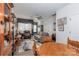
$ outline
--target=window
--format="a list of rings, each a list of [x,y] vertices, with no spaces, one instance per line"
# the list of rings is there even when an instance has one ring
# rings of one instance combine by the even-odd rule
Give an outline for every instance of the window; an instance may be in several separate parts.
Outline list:
[[[26,31],[26,30],[31,32],[32,30],[32,24],[30,23],[18,23],[18,30],[21,32]]]

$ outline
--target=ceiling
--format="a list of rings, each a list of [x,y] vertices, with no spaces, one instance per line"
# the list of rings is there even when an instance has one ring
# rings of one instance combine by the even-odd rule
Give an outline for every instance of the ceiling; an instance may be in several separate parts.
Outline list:
[[[67,3],[16,3],[14,4],[15,7],[14,7],[14,10],[16,14],[16,17],[19,17],[19,15],[21,15],[26,17],[29,16],[30,17],[42,16],[42,17],[50,17],[52,14],[55,14],[57,10],[63,8],[65,5],[67,5]],[[20,17],[21,17],[21,16]]]

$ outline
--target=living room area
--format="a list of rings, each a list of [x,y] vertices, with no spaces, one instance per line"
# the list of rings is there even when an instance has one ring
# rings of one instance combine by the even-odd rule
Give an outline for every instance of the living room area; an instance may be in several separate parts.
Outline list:
[[[31,56],[32,55],[33,56],[37,54],[33,52],[35,51],[33,51],[34,49],[33,50],[34,43],[38,46],[36,47],[40,47],[42,44],[44,40],[43,41],[43,36],[45,36],[50,37],[55,43],[56,39],[55,33],[54,29],[55,31],[55,26],[53,30],[54,33],[48,32],[43,31],[45,30],[44,27],[48,25],[45,25],[45,26],[41,23],[44,21],[45,23],[44,19],[43,21],[41,19],[35,18],[34,20],[30,19],[17,18],[15,22],[16,23],[14,28],[15,30],[14,29],[15,35],[15,36],[19,38],[18,42],[20,42],[16,44],[18,44],[18,48],[17,46],[15,53],[14,51],[14,55],[18,55],[16,56],[20,55],[24,56],[22,55],[27,56]],[[54,23],[50,25],[52,25],[55,23],[51,22],[52,23]],[[55,14],[53,17],[55,18]],[[50,26],[49,24],[48,28]],[[55,19],[54,18],[54,20],[55,20]],[[46,20],[46,22],[47,22],[47,21]]]
[[[78,9],[79,4],[69,3],[71,4],[65,3],[18,3],[20,4],[16,3],[0,3],[0,34],[0,55],[4,56],[8,55],[6,56],[76,56],[74,55],[79,56],[79,25],[78,27],[79,23],[79,13],[78,15],[79,11],[78,12],[79,8]]]

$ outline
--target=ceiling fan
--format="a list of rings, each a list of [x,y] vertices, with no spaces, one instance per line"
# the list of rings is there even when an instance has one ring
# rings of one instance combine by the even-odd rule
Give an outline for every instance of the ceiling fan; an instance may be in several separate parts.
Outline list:
[[[43,17],[41,16],[35,16],[35,18],[39,19],[43,19]]]

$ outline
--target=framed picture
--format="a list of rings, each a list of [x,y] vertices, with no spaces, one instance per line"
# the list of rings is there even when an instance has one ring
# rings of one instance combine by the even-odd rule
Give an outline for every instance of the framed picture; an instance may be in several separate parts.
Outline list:
[[[67,17],[64,17],[63,20],[65,26],[67,23]]]
[[[64,31],[64,26],[62,25],[60,26],[58,26],[58,30],[60,31]]]
[[[60,31],[64,31],[64,22],[62,18],[57,20],[58,26],[58,30]]]

